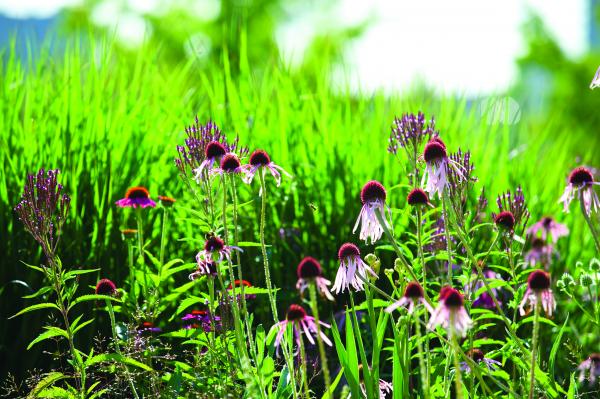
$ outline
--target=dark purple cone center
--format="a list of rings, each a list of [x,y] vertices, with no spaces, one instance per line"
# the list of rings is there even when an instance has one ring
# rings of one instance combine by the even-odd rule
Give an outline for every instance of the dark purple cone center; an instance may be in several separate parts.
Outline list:
[[[377,181],[373,180],[366,183],[363,187],[360,194],[362,203],[364,204],[378,200],[381,201],[385,201],[386,197],[386,191],[383,185]]]
[[[255,150],[251,155],[249,161],[249,163],[253,166],[266,166],[271,162],[270,159],[269,155],[263,150]]]
[[[430,163],[434,161],[447,158],[447,152],[444,143],[439,139],[429,141],[424,150],[423,156],[426,162],[426,163]]]
[[[149,193],[147,189],[143,187],[133,187],[128,190],[126,194],[126,198],[131,199],[145,199],[149,198]]]
[[[472,359],[478,363],[484,360],[484,353],[479,349],[472,349],[469,354]]]
[[[418,205],[425,205],[429,203],[428,197],[425,191],[419,188],[414,188],[408,195],[407,200],[408,204],[413,206]]]
[[[222,156],[226,154],[226,149],[224,145],[219,142],[215,141],[213,141],[208,143],[205,149],[205,154],[207,159],[214,159]]]
[[[494,220],[495,224],[508,230],[512,230],[513,229],[515,224],[515,220],[514,216],[511,212],[507,211],[503,211],[496,215]]]
[[[229,173],[234,172],[235,172],[237,168],[239,168],[241,164],[239,158],[234,154],[226,154],[222,159],[220,163],[220,168],[224,171]]]
[[[315,259],[311,257],[305,257],[299,264],[297,268],[297,274],[298,278],[306,279],[309,278],[315,278],[321,276],[322,270],[320,263]]]
[[[418,299],[424,297],[424,293],[422,288],[420,284],[415,282],[410,282],[406,287],[404,294],[405,297],[413,299]]]
[[[306,315],[306,311],[299,305],[293,304],[289,307],[286,317],[288,321],[299,321],[305,318],[307,314]]]
[[[551,283],[549,274],[541,270],[536,270],[531,273],[528,278],[528,284],[530,289],[536,291],[540,291],[549,289]]]
[[[542,220],[542,224],[545,229],[549,229],[551,226],[553,222],[553,219],[550,217],[544,217]]]
[[[445,306],[453,308],[457,308],[463,305],[463,298],[461,294],[456,290],[455,289],[451,289],[446,295],[444,300]]]
[[[536,249],[540,249],[544,247],[545,245],[545,241],[538,237],[534,237],[532,241],[532,248]]]
[[[339,260],[342,261],[347,258],[353,256],[360,256],[360,251],[357,246],[351,243],[345,243],[339,248],[338,255]]]
[[[600,353],[594,353],[590,355],[589,358],[593,364],[594,363],[596,365],[600,365]]]
[[[207,239],[205,243],[204,249],[209,252],[219,251],[223,250],[224,246],[224,241],[218,237],[214,236],[212,236]]]
[[[573,170],[569,176],[569,183],[576,185],[584,185],[593,183],[594,181],[592,173],[586,168],[582,167],[578,167]]]
[[[99,295],[114,295],[116,292],[116,287],[114,283],[110,280],[108,279],[101,279],[97,284],[96,288],[95,293]]]

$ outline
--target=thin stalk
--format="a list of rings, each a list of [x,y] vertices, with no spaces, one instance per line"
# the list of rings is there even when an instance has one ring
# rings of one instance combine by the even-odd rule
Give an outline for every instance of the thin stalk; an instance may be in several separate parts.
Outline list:
[[[417,206],[417,237],[418,255],[420,259],[422,267],[422,287],[425,294],[427,293],[427,272],[423,249],[422,236],[422,208]],[[430,363],[429,356],[428,355],[425,360],[425,374],[424,378],[429,384]],[[425,349],[426,353],[429,353],[429,348],[430,344],[429,339],[429,334],[426,334],[425,341]],[[426,321],[428,322],[429,316],[428,312],[425,312]],[[429,391],[427,388],[426,390],[427,393],[425,399],[428,399]]]
[[[418,355],[419,361],[421,381],[422,391],[424,399],[429,399],[429,379],[426,362],[424,357],[423,352],[421,341],[421,334],[420,321],[417,312],[413,312],[413,316],[415,320],[415,337],[417,344]]]
[[[133,244],[130,239],[127,239],[128,251],[128,257],[129,275],[131,294],[131,300],[134,310],[138,302],[137,301],[136,286],[134,264],[134,253]]]
[[[354,335],[358,344],[360,357],[363,364],[362,370],[364,375],[364,380],[368,398],[372,397],[373,389],[371,378],[370,370],[360,332],[360,328],[358,324],[356,313],[354,300],[352,290],[349,289],[349,294],[351,306],[351,317],[355,333]]]
[[[449,216],[447,206],[447,195],[444,190],[442,197],[442,210],[444,221],[444,230],[446,241],[446,246],[448,262],[448,270],[447,279],[450,286],[452,286],[452,249],[451,244]]]
[[[159,258],[160,263],[158,271],[158,277],[159,283],[161,279],[162,269],[164,263],[164,258],[167,235],[168,213],[169,213],[168,209],[165,207],[163,212],[163,216],[161,234],[161,238]]]
[[[267,194],[265,184],[263,168],[258,171],[261,188],[261,208],[260,231],[260,240],[264,266],[265,278],[274,322],[277,323],[279,319],[278,318],[277,309],[271,283],[270,272],[266,248],[264,231],[266,218],[266,198]]]
[[[459,358],[459,354],[461,350],[456,337],[456,332],[454,328],[455,316],[455,312],[451,310],[450,315],[450,327],[448,331],[453,349],[453,356],[455,371],[455,377],[456,399],[464,399],[462,380],[462,374],[460,368]]]
[[[148,287],[148,283],[144,257],[144,245],[143,226],[143,222],[142,217],[141,208],[136,208],[136,215],[138,231],[138,239],[139,255],[139,259],[143,265],[144,284],[143,289],[144,300],[148,299],[147,291]]]
[[[111,300],[105,298],[106,306],[107,306],[111,324],[111,328],[116,351],[118,355],[122,356],[118,340],[114,311]],[[125,370],[125,374],[132,392],[135,398],[139,399],[139,397],[132,379],[128,368],[126,364],[123,364],[124,370]]]
[[[535,377],[536,361],[537,349],[539,334],[539,325],[540,309],[541,295],[536,293],[537,299],[534,308],[534,320],[532,340],[531,357],[531,371],[530,386],[528,398],[533,399],[535,384]]]
[[[582,213],[591,232],[595,243],[597,252],[600,253],[600,238],[598,237],[598,233],[595,228],[595,227],[592,222],[590,216],[586,211],[585,207],[583,194],[583,190],[580,190],[580,199],[579,197],[580,206]]]
[[[307,399],[310,399],[310,391],[308,383],[307,368],[306,364],[307,362],[304,344],[302,338],[300,338],[299,343],[300,350],[300,354],[301,360],[300,358],[302,373],[302,377],[305,394]]]
[[[331,382],[330,375],[328,367],[327,357],[323,340],[321,336],[322,332],[320,323],[320,319],[318,310],[317,295],[315,284],[314,282],[309,285],[310,304],[313,315],[317,329],[317,339],[318,345],[321,361],[321,366],[323,373],[325,384],[326,392],[329,392],[331,386]]]

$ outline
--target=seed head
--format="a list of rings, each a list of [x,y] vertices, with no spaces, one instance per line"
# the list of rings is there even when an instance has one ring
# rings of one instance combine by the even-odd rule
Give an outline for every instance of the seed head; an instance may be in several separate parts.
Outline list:
[[[405,297],[413,299],[417,299],[422,298],[424,297],[424,293],[423,289],[419,283],[414,281],[409,283],[408,283],[405,289],[404,296]]]
[[[297,274],[298,278],[307,279],[314,278],[318,277],[322,275],[322,269],[320,263],[314,258],[309,256],[304,258],[297,266]]]
[[[174,198],[166,196],[163,196],[159,195],[158,198],[162,205],[167,208],[172,207],[176,201]]]
[[[149,192],[145,187],[141,186],[135,186],[137,187],[132,187],[127,190],[125,196],[125,198],[130,199],[146,199],[150,198]]]
[[[426,192],[420,188],[416,188],[411,191],[410,192],[407,197],[407,203],[412,206],[422,205],[426,205],[429,204],[429,200]]]
[[[360,252],[359,248],[355,245],[351,243],[345,243],[339,248],[338,255],[339,260],[342,261],[347,258],[349,257],[360,256]]]
[[[107,279],[103,279],[99,280],[96,286],[95,293],[98,295],[106,295],[113,296],[117,294],[117,291],[116,286],[111,280]]]
[[[262,150],[258,149],[260,150],[255,150],[251,155],[249,161],[249,163],[253,166],[267,166],[271,161],[269,156],[266,151]]]
[[[590,170],[584,167],[576,167],[570,174],[568,179],[570,184],[576,185],[578,186],[592,184],[594,180],[593,176]]]
[[[220,164],[220,168],[224,171],[228,173],[230,173],[234,172],[239,168],[241,164],[239,159],[235,154],[229,153],[224,156],[221,160]]]
[[[217,141],[210,141],[206,146],[205,151],[205,155],[207,159],[215,159],[220,157],[226,154],[226,150],[225,146],[221,143]]]
[[[505,229],[511,231],[514,229],[515,223],[515,218],[513,214],[509,211],[503,211],[501,212],[495,216],[494,221],[497,226]]]
[[[455,289],[451,288],[445,293],[444,304],[448,307],[453,308],[457,308],[463,306],[464,301],[463,298],[462,294],[461,294]]]
[[[208,252],[212,252],[219,251],[223,250],[223,249],[225,245],[223,240],[216,236],[211,236],[205,241],[204,250]]]
[[[543,291],[549,289],[551,284],[550,275],[546,272],[542,270],[535,270],[529,275],[528,280],[528,284],[530,289],[534,291]]]
[[[363,187],[360,194],[362,203],[364,204],[370,202],[376,201],[378,200],[383,202],[386,198],[386,191],[383,185],[377,181],[373,180],[366,183]]]
[[[447,154],[446,147],[442,140],[438,138],[434,138],[429,141],[425,147],[423,154],[426,163],[430,163],[438,160],[447,158]]]
[[[286,317],[288,321],[298,321],[303,319],[307,316],[306,312],[301,305],[293,304],[289,307]]]

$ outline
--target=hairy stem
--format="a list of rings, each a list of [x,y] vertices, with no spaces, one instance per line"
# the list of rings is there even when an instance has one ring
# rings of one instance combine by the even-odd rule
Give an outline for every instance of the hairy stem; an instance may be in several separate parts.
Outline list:
[[[536,293],[537,298],[534,308],[534,315],[532,339],[531,356],[531,365],[530,386],[528,398],[533,399],[534,392],[535,386],[535,378],[536,360],[539,331],[540,304],[541,300],[541,295]]]
[[[116,351],[118,355],[122,356],[119,344],[118,339],[116,328],[115,316],[114,311],[111,300],[105,298],[106,306],[107,306],[111,324],[111,328]],[[124,371],[129,384],[131,390],[135,398],[139,399],[139,397],[132,378],[129,372],[129,370],[126,364],[123,364]]]
[[[323,373],[325,384],[326,392],[329,392],[331,386],[331,382],[330,375],[328,367],[327,357],[323,340],[321,336],[322,332],[319,315],[318,308],[317,295],[315,283],[309,284],[310,304],[313,315],[317,329],[317,339],[318,345],[321,361],[321,366]]]

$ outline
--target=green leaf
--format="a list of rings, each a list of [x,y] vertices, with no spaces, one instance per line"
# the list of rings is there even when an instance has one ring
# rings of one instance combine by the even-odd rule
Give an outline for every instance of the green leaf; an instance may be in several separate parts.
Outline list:
[[[36,385],[29,394],[26,398],[34,398],[39,397],[40,392],[50,387],[59,380],[67,378],[67,376],[62,373],[53,371],[45,375]]]
[[[114,361],[124,364],[133,366],[148,371],[153,371],[153,369],[147,365],[136,360],[116,353],[112,353],[108,354],[99,354],[92,357],[88,359],[85,363],[87,367],[103,362]]]
[[[205,298],[194,296],[185,299],[180,303],[176,311],[171,317],[168,321],[171,321],[177,316],[183,312],[188,308],[193,305],[199,303],[203,303],[205,302]]]
[[[559,348],[565,328],[567,324],[569,317],[568,313],[567,316],[557,336],[554,340],[554,342],[550,353],[549,362],[548,372],[550,375],[554,375],[554,368],[557,352]]]
[[[10,319],[14,318],[23,314],[33,311],[43,309],[47,309],[51,308],[55,309],[60,310],[58,306],[56,304],[52,303],[42,303],[34,305],[33,305],[26,308],[20,311],[16,314],[8,318]]]
[[[325,391],[324,396],[323,394],[322,399],[333,399],[333,395],[340,381],[343,374],[343,368],[338,374],[331,384],[329,390]]]
[[[47,330],[34,339],[30,343],[27,347],[27,350],[31,349],[34,345],[47,339],[53,338],[54,337],[61,336],[68,339],[68,335],[67,331],[57,327],[45,327]]]
[[[66,273],[65,274],[65,279],[70,279],[78,275],[80,275],[92,273],[100,270],[100,268],[95,268],[97,269],[89,269],[73,270]]]
[[[241,241],[236,245],[239,247],[260,247],[261,245],[260,243],[247,241]],[[266,247],[270,247],[272,245],[265,245]]]
[[[117,302],[121,302],[119,299],[111,296],[105,295],[94,294],[91,294],[87,295],[83,295],[76,298],[71,304],[69,308],[69,310],[73,308],[75,305],[83,302],[92,301],[100,301],[104,302],[105,300],[109,300]]]

